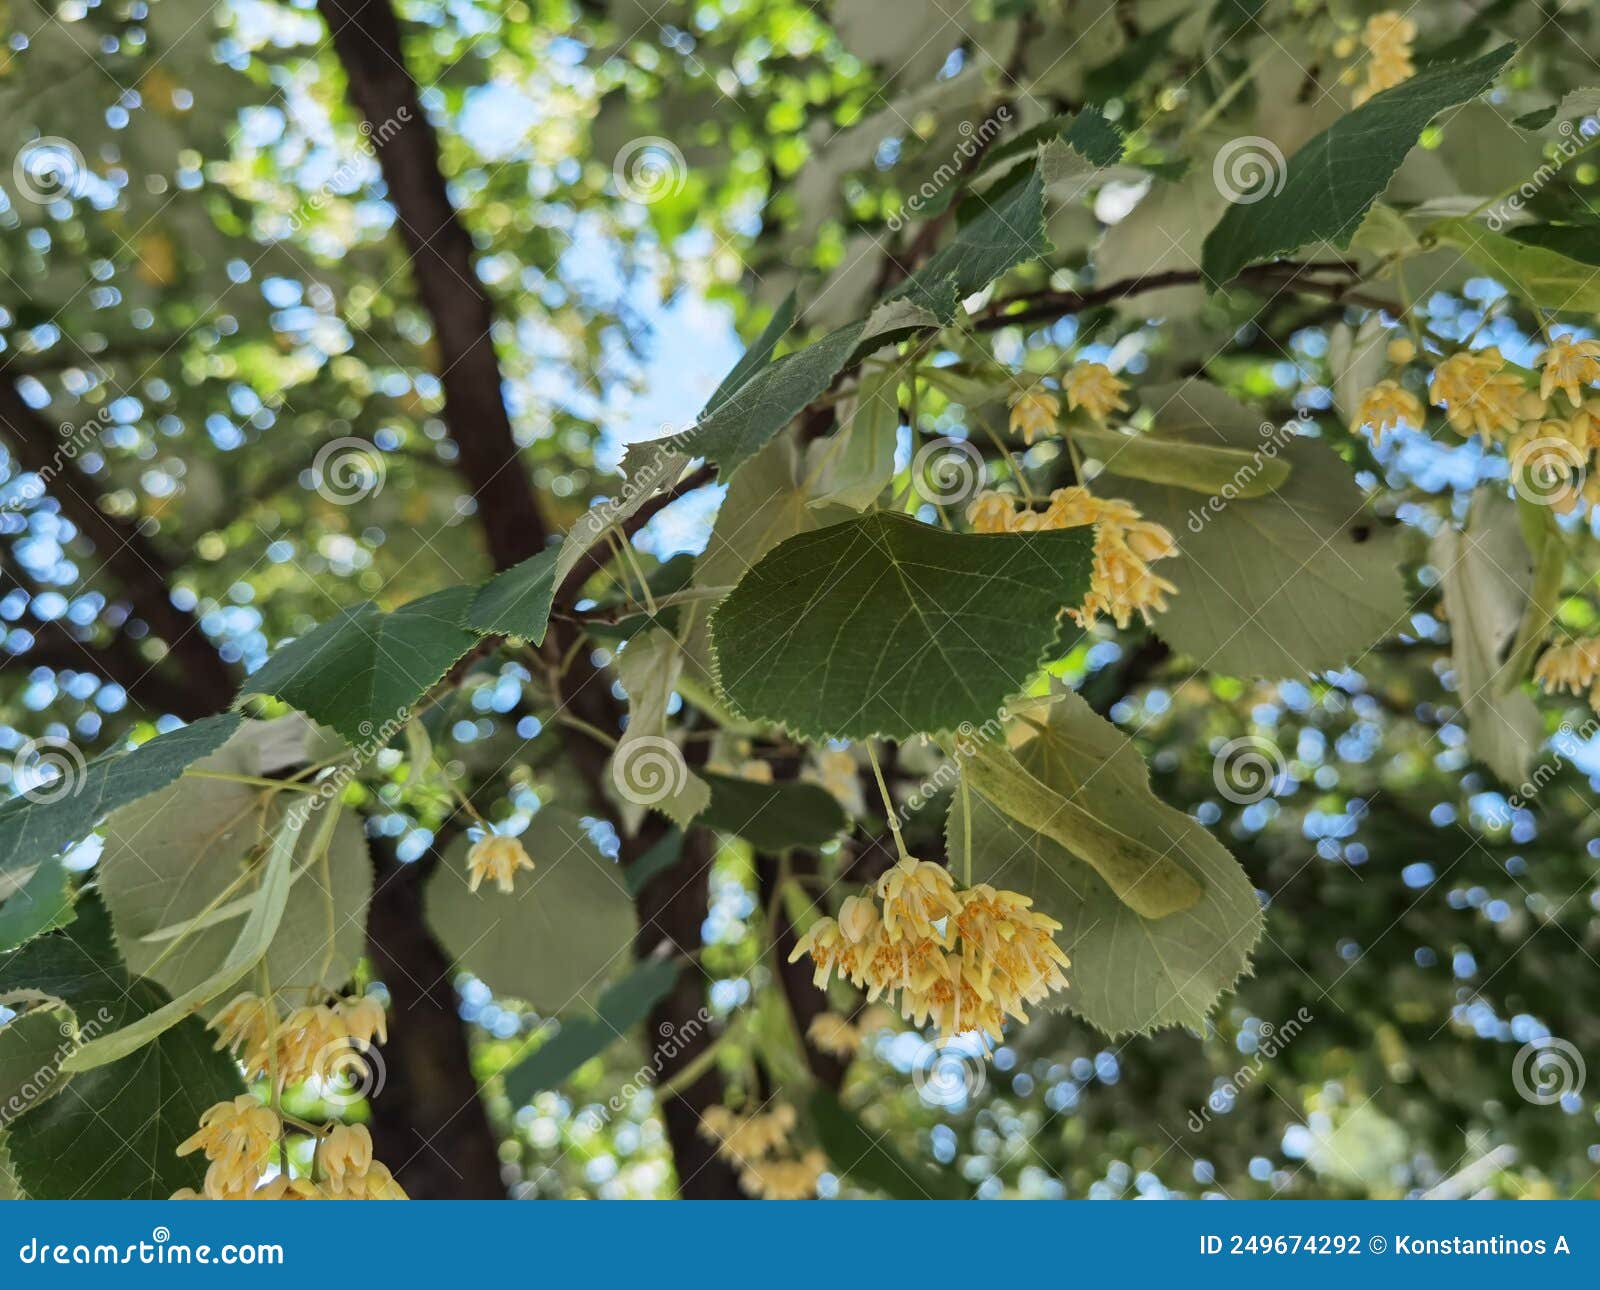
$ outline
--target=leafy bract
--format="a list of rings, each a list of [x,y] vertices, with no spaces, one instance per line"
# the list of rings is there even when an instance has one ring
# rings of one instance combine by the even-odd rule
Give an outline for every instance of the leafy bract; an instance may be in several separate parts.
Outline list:
[[[1295,676],[1343,664],[1401,625],[1408,608],[1398,570],[1397,536],[1368,514],[1360,489],[1328,447],[1289,428],[1261,424],[1259,415],[1202,381],[1148,390],[1158,434],[1182,441],[1245,450],[1257,464],[1253,478],[1277,460],[1288,463],[1290,475],[1274,492],[1251,498],[1226,489],[1203,499],[1187,488],[1129,481],[1115,491],[1174,534],[1180,553],[1157,568],[1180,589],[1154,624],[1158,634],[1212,671],[1254,676]]]
[[[191,1015],[164,1030],[153,1042],[111,1064],[69,1075],[55,1065],[41,1070],[35,1081],[49,1091],[6,1127],[11,1162],[25,1191],[37,1198],[163,1199],[182,1187],[198,1187],[206,1162],[197,1154],[179,1158],[175,1148],[193,1132],[203,1110],[244,1091],[235,1065],[215,1048],[201,1021]],[[0,998],[21,994],[57,1001],[71,1011],[71,1028],[52,1057],[54,1062],[84,1039],[130,1027],[167,1005],[167,995],[154,983],[131,977],[114,952],[109,918],[92,894],[80,902],[78,919],[69,930],[42,936],[0,959]],[[52,1025],[62,1014],[50,1011]]]
[[[106,842],[98,870],[100,887],[129,971],[152,979],[179,997],[209,979],[226,959],[258,897],[255,883],[244,877],[304,792],[272,790],[203,775],[263,775],[262,751],[281,722],[247,722],[222,750],[196,764],[178,783],[113,813],[105,828]],[[285,910],[263,956],[268,980],[280,986],[284,1010],[298,1005],[312,987],[334,992],[349,980],[365,945],[366,912],[373,885],[372,868],[359,818],[333,801],[324,804],[314,826],[304,829],[294,848]]]
[[[1467,720],[1469,750],[1506,783],[1520,786],[1543,739],[1543,724],[1535,701],[1520,688],[1500,693],[1506,655],[1523,618],[1533,574],[1533,561],[1520,529],[1514,503],[1486,490],[1475,495],[1464,531],[1446,523],[1434,538],[1432,560],[1440,572],[1444,604],[1451,631],[1451,654],[1456,689]]]
[[[1535,244],[1490,230],[1485,226],[1466,219],[1441,221],[1431,229],[1441,242],[1458,247],[1476,267],[1536,304],[1560,312],[1592,314],[1600,310],[1600,276],[1594,266],[1573,258],[1548,244]]]
[[[55,785],[47,785],[48,792],[14,798],[0,807],[0,876],[10,875],[54,855],[89,834],[110,811],[170,784],[187,765],[219,748],[239,726],[240,715],[231,712],[207,718],[157,737],[134,749],[109,753],[87,764],[64,794],[58,793]]]
[[[628,725],[611,758],[613,788],[629,803],[654,807],[683,828],[705,809],[711,794],[704,780],[689,769],[682,752],[668,734],[668,708],[684,666],[684,652],[670,632],[657,627],[634,637],[625,647],[617,664],[618,678],[628,697]]]
[[[1226,488],[1236,497],[1255,497],[1274,491],[1289,477],[1289,463],[1281,458],[1266,458],[1244,449],[1195,442],[1158,433],[1125,433],[1098,426],[1077,426],[1069,432],[1085,454],[1098,461],[1105,472],[1125,478],[1182,488],[1194,493],[1221,494]]]
[[[463,838],[446,850],[445,861],[429,879],[425,899],[426,918],[446,951],[498,994],[525,1000],[544,1014],[556,1014],[597,996],[619,964],[628,961],[637,922],[622,870],[599,851],[579,817],[558,807],[546,805],[536,812],[521,840],[536,869],[518,875],[513,893],[503,893],[491,882],[469,892],[465,860],[470,844]]]
[[[277,650],[264,665],[247,679],[240,693],[275,696],[335,730],[354,746],[383,744],[400,729],[415,704],[478,639],[464,624],[476,593],[473,587],[459,586],[436,592],[386,613],[371,601],[342,611],[312,631]]]
[[[976,792],[954,795],[948,832],[952,868],[961,873],[967,855],[963,800],[971,802],[971,872],[973,880],[1023,892],[1064,927],[1056,936],[1072,960],[1063,1002],[1110,1036],[1175,1024],[1200,1027],[1220,996],[1247,970],[1249,952],[1261,931],[1262,915],[1256,892],[1235,859],[1198,822],[1153,795],[1141,755],[1128,737],[1096,715],[1077,694],[1067,692],[1051,707],[1045,729],[1016,750],[1017,761],[1035,780],[1061,799],[1075,802],[1182,871],[1200,890],[1197,902],[1157,919],[1145,917],[1063,843],[1081,847],[1080,835],[1047,821],[1044,826],[1008,815]]]
[[[1089,585],[1092,536],[1088,528],[1002,535],[954,534],[885,511],[791,538],[764,556],[715,612],[711,625],[718,680],[727,699],[748,718],[777,722],[807,738],[907,737],[985,720],[1025,685],[1057,648],[1061,612],[1082,602]]]
[[[1430,121],[1441,112],[1471,100],[1487,90],[1516,48],[1509,44],[1470,62],[1431,67],[1352,110],[1303,146],[1288,161],[1285,175],[1264,174],[1261,187],[1282,182],[1274,191],[1249,193],[1250,200],[1233,203],[1206,239],[1202,265],[1211,288],[1226,284],[1246,265],[1322,241],[1346,248],[1363,218]]]

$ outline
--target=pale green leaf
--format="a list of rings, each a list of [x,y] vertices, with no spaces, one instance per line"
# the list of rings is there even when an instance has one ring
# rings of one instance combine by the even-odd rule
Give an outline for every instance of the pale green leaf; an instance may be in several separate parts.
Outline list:
[[[617,664],[618,679],[628,697],[628,724],[611,758],[612,787],[627,802],[656,809],[684,828],[707,807],[711,793],[704,780],[689,769],[678,744],[668,736],[668,707],[683,670],[685,654],[671,632],[658,628],[634,636],[623,650]]]
[[[466,625],[479,633],[500,634],[527,641],[537,647],[543,643],[557,584],[557,568],[561,554],[560,548],[550,548],[496,575],[476,592],[469,607]]]
[[[1536,245],[1501,234],[1466,219],[1440,221],[1429,229],[1440,242],[1458,247],[1477,268],[1534,304],[1560,312],[1592,314],[1600,310],[1600,274],[1594,266],[1578,261],[1546,245]]]
[[[1079,696],[1069,693],[1050,708],[1046,729],[1017,750],[1017,759],[1030,775],[1061,799],[1081,802],[1106,822],[1180,868],[1200,890],[1198,902],[1156,920],[1140,914],[1068,847],[1082,847],[1081,837],[1058,821],[1043,829],[1023,824],[971,792],[972,879],[1031,895],[1039,909],[1063,923],[1057,938],[1072,960],[1063,1002],[1076,1013],[1112,1037],[1174,1024],[1200,1028],[1218,1000],[1248,969],[1248,957],[1264,922],[1256,892],[1235,859],[1197,822],[1152,794],[1143,760],[1129,738],[1095,714]],[[967,830],[961,814],[963,794],[954,795],[947,838],[955,872],[963,872]]]
[[[1154,432],[1129,434],[1098,426],[1082,425],[1069,430],[1075,442],[1109,474],[1208,494],[1228,491],[1235,497],[1255,497],[1274,491],[1286,481],[1291,470],[1287,461],[1242,449],[1193,442]]]

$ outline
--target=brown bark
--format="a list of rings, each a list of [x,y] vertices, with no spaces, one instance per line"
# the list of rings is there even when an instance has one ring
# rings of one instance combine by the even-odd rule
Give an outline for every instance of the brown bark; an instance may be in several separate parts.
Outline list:
[[[376,884],[368,919],[368,952],[389,993],[389,1040],[378,1052],[383,1074],[382,1086],[370,1100],[376,1152],[414,1199],[504,1199],[506,1195],[495,1136],[480,1098],[466,1035],[458,1018],[453,965],[426,927],[422,906],[425,881],[439,861],[438,843],[425,859],[410,864],[400,863],[387,839],[372,840]]]
[[[166,647],[163,675],[180,676],[188,696],[184,709],[170,706],[177,697],[172,684],[141,685],[145,674],[157,671],[125,646],[117,646],[115,659],[108,653],[100,657],[108,675],[154,711],[165,707],[176,715],[190,717],[226,709],[234,696],[237,680],[192,615],[173,604],[170,596],[175,563],[157,547],[141,524],[103,511],[97,501],[98,491],[66,453],[52,425],[24,401],[9,378],[0,373],[0,429],[23,470],[39,475],[65,515],[93,547],[96,559],[120,587],[137,616]]]

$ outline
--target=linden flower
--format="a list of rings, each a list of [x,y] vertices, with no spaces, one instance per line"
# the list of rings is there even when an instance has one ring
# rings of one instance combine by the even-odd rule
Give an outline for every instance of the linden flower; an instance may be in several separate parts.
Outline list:
[[[947,869],[937,864],[905,857],[879,879],[875,892],[883,905],[882,916],[885,933],[890,941],[897,941],[905,937],[933,940],[948,946],[951,938],[950,931],[940,932],[933,925],[960,911],[960,903],[955,894],[953,878]]]
[[[1054,430],[1060,410],[1060,402],[1056,395],[1035,386],[1016,395],[1011,399],[1009,424],[1012,432],[1022,434],[1025,443],[1031,446],[1036,434],[1047,434]]]
[[[971,1030],[979,1032],[992,1041],[999,1042],[1002,1037],[1004,1018],[988,982],[984,981],[971,962],[962,956],[948,956],[943,973],[921,990],[906,990],[902,996],[902,1014],[918,1026],[934,1023],[944,1041]]]
[[[343,1188],[347,1174],[353,1176],[367,1173],[373,1162],[373,1146],[370,1134],[363,1125],[341,1125],[335,1127],[317,1144],[315,1156],[318,1169],[334,1188]]]
[[[1403,424],[1421,428],[1425,418],[1424,408],[1417,396],[1406,390],[1395,380],[1387,379],[1379,382],[1363,394],[1351,426],[1353,432],[1364,426],[1372,427],[1374,443],[1379,443],[1385,431]]]
[[[1016,508],[1014,499],[1009,495],[995,491],[989,490],[980,493],[968,507],[967,519],[977,533],[1004,533],[1010,531]]]
[[[485,878],[492,878],[502,894],[512,894],[516,872],[523,869],[531,870],[535,867],[518,838],[497,834],[489,834],[474,843],[468,854],[469,891],[476,892]]]
[[[862,1041],[862,1035],[850,1021],[835,1013],[823,1012],[813,1018],[807,1028],[807,1039],[817,1050],[841,1058],[848,1058],[858,1050]]]
[[[203,1194],[214,1199],[237,1198],[248,1192],[259,1179],[262,1163],[278,1136],[281,1127],[277,1112],[247,1094],[211,1106],[201,1117],[197,1131],[177,1147],[180,1157],[200,1149],[211,1163],[206,1174]]]
[[[814,771],[808,776],[819,784],[837,800],[852,818],[863,816],[866,810],[857,762],[848,750],[840,749],[824,749],[816,754]]]
[[[365,995],[351,997],[340,1002],[335,1009],[351,1039],[369,1047],[375,1042],[382,1044],[387,1043],[386,1013],[382,1004],[372,996]]]
[[[845,940],[851,943],[859,943],[869,938],[878,928],[880,921],[877,908],[869,898],[857,895],[848,897],[842,902],[838,918],[838,926]]]
[[[724,1106],[712,1106],[701,1116],[700,1135],[716,1144],[717,1153],[734,1163],[748,1163],[768,1157],[785,1144],[796,1126],[797,1118],[793,1106],[780,1102],[767,1112],[743,1116]]]
[[[814,922],[799,939],[788,957],[788,962],[794,962],[804,955],[811,955],[814,967],[814,983],[819,990],[826,988],[838,963],[840,949],[844,942],[838,923],[832,917],[821,917]]]
[[[1572,408],[1581,408],[1584,402],[1583,387],[1600,380],[1600,340],[1573,340],[1569,338],[1558,338],[1538,355],[1537,364],[1541,368],[1540,395],[1547,400],[1557,388],[1565,392]]]
[[[1090,362],[1075,364],[1069,371],[1064,382],[1069,408],[1075,410],[1081,408],[1097,421],[1103,421],[1111,412],[1127,410],[1127,404],[1120,396],[1128,387],[1103,364]]]
[[[1148,625],[1153,614],[1166,611],[1169,596],[1178,592],[1174,583],[1151,572],[1147,561],[1177,554],[1172,534],[1162,526],[1145,522],[1127,529],[1108,523],[1097,525],[1090,592],[1080,610],[1073,611],[1073,617],[1085,627],[1092,626],[1101,612],[1111,617],[1119,628],[1126,628],[1136,612]]]
[[[273,1006],[255,994],[246,992],[237,996],[219,1012],[210,1024],[220,1035],[215,1047],[218,1051],[228,1048],[243,1065],[249,1080],[261,1078],[271,1067],[274,1051],[272,1041],[276,1018]]]
[[[868,944],[855,981],[867,989],[869,1002],[876,1003],[878,999],[897,990],[924,990],[946,970],[944,950],[940,940],[932,937],[891,939],[886,931],[881,930]]]
[[[373,1162],[364,1173],[348,1175],[342,1185],[336,1186],[330,1184],[324,1187],[323,1198],[331,1200],[408,1200],[408,1196],[387,1167],[380,1162]]]
[[[1355,93],[1354,102],[1358,106],[1380,92],[1400,84],[1415,74],[1411,47],[1417,33],[1416,24],[1394,11],[1386,11],[1370,17],[1362,33],[1362,42],[1370,52],[1366,67],[1366,83]]]
[[[799,1200],[815,1198],[818,1180],[827,1167],[826,1157],[819,1151],[812,1148],[796,1160],[772,1160],[749,1163],[740,1172],[740,1184],[748,1194],[771,1200]]]
[[[1389,341],[1386,346],[1386,357],[1391,364],[1399,366],[1409,363],[1415,358],[1417,351],[1415,343],[1408,337],[1398,337]]]
[[[1463,437],[1476,432],[1486,444],[1495,436],[1513,430],[1521,420],[1523,384],[1516,374],[1504,370],[1504,360],[1497,347],[1491,347],[1477,352],[1461,352],[1441,362],[1434,370],[1430,401],[1436,406],[1444,407],[1449,424]]]
[[[1600,678],[1600,635],[1573,641],[1547,649],[1540,657],[1535,669],[1535,681],[1548,693],[1567,691],[1580,695]]]

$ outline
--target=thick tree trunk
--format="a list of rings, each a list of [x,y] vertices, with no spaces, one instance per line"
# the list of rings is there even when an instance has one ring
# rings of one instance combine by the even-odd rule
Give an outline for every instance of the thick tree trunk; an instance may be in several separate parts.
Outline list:
[[[458,1017],[453,965],[426,928],[422,908],[424,884],[437,860],[436,853],[417,863],[401,864],[384,840],[373,840],[376,886],[368,920],[368,952],[390,995],[389,1042],[378,1050],[383,1087],[371,1099],[376,1154],[388,1165],[411,1196],[420,1199],[503,1199],[507,1194],[500,1167],[497,1141],[480,1098],[467,1040]]]
[[[693,954],[702,946],[701,930],[709,894],[709,875],[714,853],[712,834],[699,828],[686,834],[680,861],[654,876],[636,898],[641,927],[635,944],[638,958],[650,957],[665,941],[674,953]],[[722,1077],[713,1065],[667,1100],[661,1108],[677,1167],[679,1195],[687,1199],[742,1199],[734,1167],[716,1154],[715,1144],[699,1134],[701,1113],[722,1100]],[[659,1081],[669,1082],[703,1054],[714,1038],[706,1008],[706,978],[696,961],[685,968],[672,992],[654,1008],[647,1023],[651,1043],[672,1038],[674,1055],[663,1063]],[[651,819],[629,846],[632,860],[644,852],[665,833]]]

